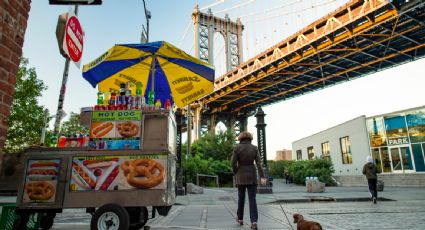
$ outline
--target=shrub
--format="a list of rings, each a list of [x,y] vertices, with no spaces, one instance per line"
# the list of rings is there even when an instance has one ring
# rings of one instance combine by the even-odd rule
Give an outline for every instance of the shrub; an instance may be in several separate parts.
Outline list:
[[[269,176],[273,177],[274,178],[284,178],[284,173],[285,169],[288,169],[290,165],[291,165],[293,161],[282,160],[276,161],[270,161],[272,160],[268,161]]]
[[[319,159],[317,158],[313,160],[295,161],[289,166],[289,173],[292,177],[293,183],[298,184],[305,184],[305,177],[318,177],[319,180],[329,186],[335,185],[335,184],[332,178],[332,174],[335,170],[334,171],[333,165],[331,161],[326,159]]]

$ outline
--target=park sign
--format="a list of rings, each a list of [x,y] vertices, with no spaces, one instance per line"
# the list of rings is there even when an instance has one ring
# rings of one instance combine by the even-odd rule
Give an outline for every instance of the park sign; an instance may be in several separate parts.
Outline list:
[[[60,15],[58,21],[56,32],[60,52],[64,57],[69,58],[76,64],[78,68],[80,67],[81,59],[83,53],[84,37],[84,33],[82,29],[81,25],[78,19],[74,13],[70,12],[66,13]]]

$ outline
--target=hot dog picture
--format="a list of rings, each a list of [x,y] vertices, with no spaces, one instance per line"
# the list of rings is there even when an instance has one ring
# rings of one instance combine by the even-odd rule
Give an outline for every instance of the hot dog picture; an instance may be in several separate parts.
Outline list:
[[[119,157],[110,157],[112,158],[100,159],[74,159],[73,162],[72,177],[71,186],[71,190],[112,190],[113,184],[119,173]]]
[[[95,188],[96,184],[96,178],[93,174],[93,173],[88,170],[86,166],[83,165],[77,160],[72,162],[72,178],[74,181],[76,183],[81,187],[85,189],[91,189]]]
[[[91,132],[91,137],[96,138],[101,138],[105,136],[113,129],[114,125],[112,122],[98,122],[100,123],[95,123],[92,125]]]
[[[192,82],[188,82],[190,83],[186,83],[185,85],[181,86],[175,88],[178,93],[180,94],[184,94],[188,92],[194,88],[194,86]]]
[[[58,175],[58,168],[59,164],[53,161],[34,161],[30,163],[26,173],[28,180],[33,181],[42,181],[55,180],[57,175]]]

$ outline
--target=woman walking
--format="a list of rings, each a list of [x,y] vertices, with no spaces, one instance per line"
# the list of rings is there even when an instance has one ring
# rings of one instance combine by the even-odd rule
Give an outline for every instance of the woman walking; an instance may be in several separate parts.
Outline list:
[[[231,160],[233,172],[235,175],[236,185],[238,189],[238,201],[237,218],[236,220],[238,224],[243,225],[244,208],[245,198],[245,191],[247,190],[248,194],[250,217],[251,225],[251,229],[257,229],[258,214],[256,201],[257,181],[257,171],[253,161],[255,161],[261,180],[262,185],[266,183],[258,148],[258,147],[250,143],[253,138],[251,133],[245,131],[240,133],[238,140],[241,142],[234,148]]]

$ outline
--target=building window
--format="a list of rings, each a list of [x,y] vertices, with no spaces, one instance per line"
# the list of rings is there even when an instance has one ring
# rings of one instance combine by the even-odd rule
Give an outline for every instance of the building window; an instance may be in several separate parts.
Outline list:
[[[307,147],[308,160],[309,159],[310,160],[314,158],[314,150],[313,146],[309,146],[311,147]]]
[[[325,159],[330,160],[330,151],[329,142],[323,142],[322,144],[321,142],[322,152],[322,158]]]
[[[349,139],[349,137],[347,136],[345,137],[340,138],[340,142],[342,158],[342,163],[345,164],[352,164],[352,158],[351,147]]]
[[[296,150],[296,155],[297,159],[296,157],[297,160],[302,160],[302,151],[300,150]]]

